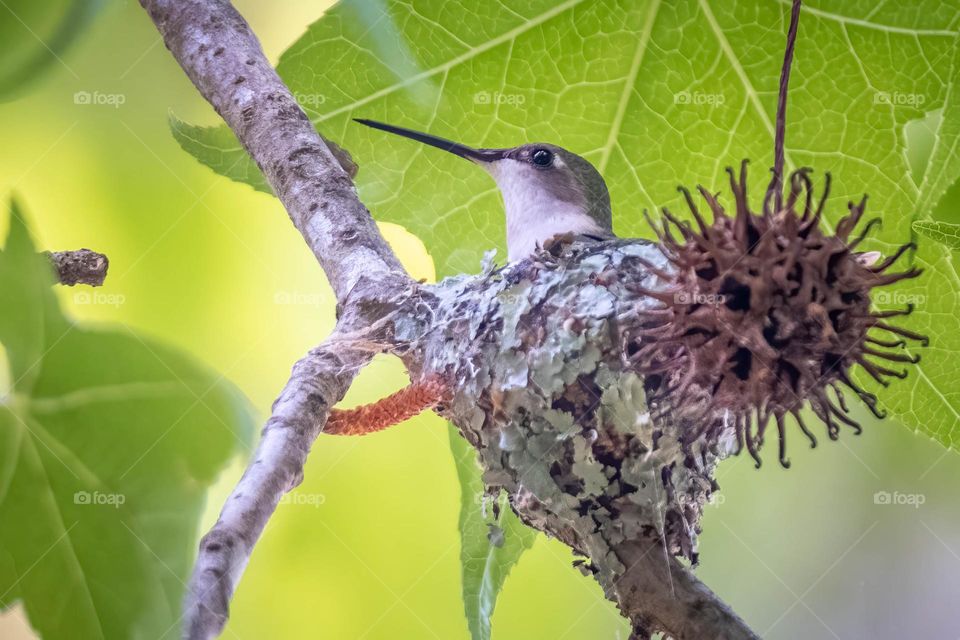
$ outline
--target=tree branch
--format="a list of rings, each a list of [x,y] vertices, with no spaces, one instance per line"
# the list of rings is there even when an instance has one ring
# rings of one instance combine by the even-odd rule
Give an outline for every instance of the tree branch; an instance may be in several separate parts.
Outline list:
[[[632,621],[635,636],[644,640],[656,630],[669,629],[672,636],[676,638],[723,640],[759,640],[759,638],[733,610],[676,559],[665,554],[663,545],[651,540],[639,539],[623,543],[615,551],[627,570],[617,583],[617,590],[622,595],[619,602],[622,612]]]
[[[56,272],[59,283],[68,286],[82,284],[96,287],[102,285],[106,277],[109,265],[109,261],[106,255],[87,249],[71,251],[45,252]]]
[[[259,537],[283,495],[299,485],[307,456],[325,421],[330,408],[342,397],[356,373],[368,361],[368,355],[340,348],[331,348],[325,344],[312,350],[294,365],[291,377],[273,406],[273,414],[264,427],[259,445],[253,459],[223,508],[216,524],[201,541],[199,553],[184,605],[184,637],[192,639],[211,638],[218,636],[227,620],[230,599]]]
[[[357,195],[351,178],[356,168],[337,146],[323,141],[263,54],[258,40],[238,12],[225,0],[141,0],[168,48],[203,96],[211,103],[257,163],[324,270],[338,300],[341,320],[333,337],[301,358],[275,404],[251,463],[227,501],[215,526],[203,539],[184,605],[184,635],[189,638],[212,638],[220,633],[228,617],[229,601],[258,538],[283,494],[300,484],[305,459],[332,406],[342,398],[358,370],[367,363],[373,352],[344,345],[336,338],[367,326],[388,312],[381,301],[391,299],[391,293],[409,293],[410,280]]]
[[[381,235],[369,213],[358,197],[352,179],[326,141],[321,137],[265,57],[257,39],[241,15],[226,0],[141,0],[168,48],[196,87],[228,124],[264,174],[324,270],[337,298],[341,302],[360,279],[369,274],[405,272]]]

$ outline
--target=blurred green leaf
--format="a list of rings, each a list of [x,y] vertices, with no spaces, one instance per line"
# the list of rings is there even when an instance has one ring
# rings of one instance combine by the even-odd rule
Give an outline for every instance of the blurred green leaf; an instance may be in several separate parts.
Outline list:
[[[36,252],[18,203],[14,198],[10,205],[10,228],[0,267],[0,309],[8,310],[0,315],[0,343],[5,345],[14,391],[20,391],[29,388],[39,371],[38,364],[42,357],[44,346],[44,325],[45,307],[52,305],[53,294],[50,288],[54,283],[54,274],[47,259]]]
[[[0,101],[14,98],[28,85],[57,63],[70,70],[62,58],[65,52],[85,29],[105,4],[104,0],[6,0],[0,4],[0,62]]]
[[[49,262],[34,249],[21,211],[14,206],[6,248],[0,253],[0,337],[10,362],[12,388],[0,403],[0,608],[22,599],[30,624],[45,638],[179,638],[180,601],[194,554],[197,529],[207,487],[231,457],[249,447],[254,423],[247,402],[233,386],[177,351],[141,337],[125,327],[94,329],[74,324],[62,315],[50,287],[53,279]],[[78,290],[75,296],[93,296],[92,290]]]
[[[459,520],[461,540],[462,593],[469,630],[473,640],[489,640],[491,633],[490,621],[496,605],[497,597],[508,575],[524,551],[531,547],[536,538],[536,531],[525,526],[509,507],[501,509],[499,519],[494,521],[491,507],[487,506],[485,514],[482,503],[484,488],[474,450],[451,424],[450,440],[461,488],[461,504]],[[502,540],[490,540],[491,525],[498,527],[502,534]]]
[[[922,235],[929,237],[936,241],[953,250],[960,250],[960,225],[935,221],[917,221],[913,223],[913,229]]]
[[[773,123],[790,3],[696,0],[676,2],[611,0],[512,0],[491,4],[433,0],[391,1],[347,0],[334,7],[282,56],[277,69],[318,128],[350,150],[361,168],[358,183],[362,198],[378,218],[406,226],[424,241],[442,275],[476,270],[485,249],[504,246],[504,223],[499,194],[485,173],[440,151],[354,125],[350,118],[365,117],[416,128],[478,146],[501,147],[536,140],[551,140],[584,155],[598,166],[610,186],[617,232],[625,236],[648,235],[640,212],[665,206],[685,211],[675,185],[701,183],[713,190],[726,190],[724,167],[752,157],[751,188],[755,201],[763,192],[772,160]],[[787,163],[833,173],[834,187],[826,218],[834,223],[847,212],[846,202],[870,192],[870,211],[884,217],[884,229],[868,248],[888,253],[911,238],[911,222],[927,216],[960,175],[960,53],[955,23],[960,1],[923,0],[906,5],[857,0],[841,4],[812,0],[803,4],[788,116]],[[880,391],[881,401],[900,421],[952,448],[960,441],[960,395],[951,363],[960,346],[960,275],[954,256],[942,246],[924,242],[915,258],[927,270],[924,278],[899,285],[890,300],[919,300],[909,328],[932,337],[914,381]],[[262,178],[223,126],[204,129],[181,124],[174,129],[183,147],[216,171],[262,188]],[[915,181],[905,152],[905,126],[939,111],[929,158],[921,159],[922,175]],[[463,468],[460,475],[472,482],[473,468]]]

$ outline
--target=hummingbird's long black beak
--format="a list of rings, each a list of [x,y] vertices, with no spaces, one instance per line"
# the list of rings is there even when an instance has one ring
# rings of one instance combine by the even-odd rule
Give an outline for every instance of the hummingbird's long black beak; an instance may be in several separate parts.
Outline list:
[[[503,149],[477,149],[442,138],[413,130],[367,119],[354,119],[354,121],[367,126],[415,140],[422,143],[444,150],[463,158],[480,162],[490,162],[502,159],[507,150]]]

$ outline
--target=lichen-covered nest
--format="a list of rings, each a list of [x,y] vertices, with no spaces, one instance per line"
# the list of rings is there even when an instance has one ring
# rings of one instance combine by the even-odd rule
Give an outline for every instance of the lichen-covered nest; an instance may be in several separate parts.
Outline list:
[[[436,319],[444,338],[432,337],[425,361],[431,371],[443,372],[457,391],[445,410],[480,453],[488,486],[505,489],[513,498],[513,506],[525,521],[560,538],[591,559],[598,570],[614,573],[623,570],[609,550],[620,541],[645,536],[664,539],[671,551],[695,560],[696,534],[703,504],[709,500],[713,485],[711,478],[716,462],[736,450],[732,429],[729,437],[685,443],[683,426],[667,418],[654,422],[647,404],[643,380],[625,354],[626,329],[641,322],[640,310],[654,308],[658,300],[632,290],[634,284],[657,288],[658,279],[646,265],[670,268],[654,244],[644,241],[612,241],[596,244],[559,246],[532,259],[501,269],[488,268],[479,276],[446,281],[440,290],[443,317]]]
[[[854,252],[862,238],[849,239],[863,213],[864,203],[854,206],[833,236],[821,229],[824,197],[815,207],[807,169],[794,174],[786,207],[778,213],[753,214],[747,205],[745,166],[738,182],[731,171],[734,204],[732,217],[712,194],[701,190],[715,218],[708,226],[689,197],[697,229],[666,214],[679,238],[666,226],[658,231],[660,243],[623,239],[590,244],[555,242],[532,258],[500,269],[487,262],[481,275],[451,278],[431,289],[439,297],[433,335],[423,341],[424,371],[444,378],[455,392],[443,409],[479,453],[488,487],[509,492],[515,510],[525,522],[556,536],[587,557],[607,589],[625,569],[616,552],[620,544],[641,538],[656,540],[670,552],[695,562],[701,511],[717,487],[712,475],[718,462],[746,447],[755,456],[771,416],[783,432],[783,418],[808,402],[835,438],[839,422],[855,426],[837,384],[846,384],[875,411],[876,399],[853,382],[849,370],[858,363],[872,376],[901,375],[867,360],[867,355],[912,363],[914,356],[877,351],[876,347],[901,348],[904,342],[878,339],[867,332],[878,329],[910,338],[922,338],[884,323],[892,313],[870,313],[870,289],[919,273],[883,274],[907,248],[885,260]]]

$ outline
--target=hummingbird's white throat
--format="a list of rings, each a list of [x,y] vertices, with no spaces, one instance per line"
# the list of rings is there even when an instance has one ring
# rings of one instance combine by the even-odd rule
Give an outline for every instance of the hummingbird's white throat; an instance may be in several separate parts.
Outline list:
[[[496,181],[504,201],[506,217],[508,261],[516,261],[527,257],[546,241],[555,236],[566,233],[601,235],[609,234],[587,212],[587,203],[583,193],[551,179],[555,174],[538,169],[528,163],[508,158],[493,162],[480,163]],[[563,168],[562,160],[557,156],[554,161],[558,170]]]

